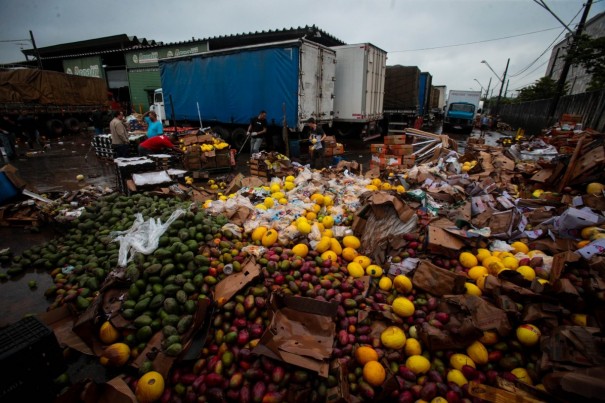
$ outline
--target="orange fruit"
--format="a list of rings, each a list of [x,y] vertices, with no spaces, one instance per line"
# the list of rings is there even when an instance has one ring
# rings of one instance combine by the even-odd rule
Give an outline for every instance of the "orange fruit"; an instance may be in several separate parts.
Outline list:
[[[364,365],[371,361],[378,361],[378,353],[372,347],[368,346],[359,346],[355,351],[355,357],[357,361],[360,365]]]
[[[380,386],[384,381],[386,377],[386,372],[383,366],[377,361],[370,361],[364,365],[363,370],[363,379],[369,384],[373,386]]]

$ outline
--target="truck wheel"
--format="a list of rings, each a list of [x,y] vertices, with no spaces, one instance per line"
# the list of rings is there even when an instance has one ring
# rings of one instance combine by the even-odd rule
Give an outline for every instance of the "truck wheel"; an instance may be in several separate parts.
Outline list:
[[[60,137],[63,133],[64,127],[63,123],[59,120],[58,119],[55,119],[48,121],[47,124],[48,131],[51,135],[52,136]]]
[[[65,126],[68,132],[68,134],[75,134],[79,133],[80,127],[80,122],[75,118],[69,118],[65,120]]]
[[[242,128],[235,128],[231,134],[231,138],[230,145],[238,150],[240,149],[246,140],[247,134],[246,130]],[[245,149],[249,150],[249,143],[246,145]]]

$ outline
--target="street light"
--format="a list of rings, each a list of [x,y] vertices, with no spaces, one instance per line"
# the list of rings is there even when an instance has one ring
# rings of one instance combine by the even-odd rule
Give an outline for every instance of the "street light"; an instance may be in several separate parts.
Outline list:
[[[475,78],[474,81],[475,81],[480,85],[482,92],[484,89],[484,88],[480,82]]]
[[[510,57],[507,61],[506,67],[503,75],[502,78],[495,72],[486,60],[483,60],[480,62],[486,64],[489,69],[496,75],[498,79],[501,83],[500,89],[497,100],[495,113],[497,114],[499,111],[499,106],[501,98],[502,92],[508,69],[510,60]]]

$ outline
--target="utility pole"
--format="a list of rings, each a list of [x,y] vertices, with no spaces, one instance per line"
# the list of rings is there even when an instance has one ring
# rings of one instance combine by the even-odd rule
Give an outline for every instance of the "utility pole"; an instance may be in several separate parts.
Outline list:
[[[557,84],[556,93],[551,103],[549,110],[547,123],[549,124],[553,123],[555,113],[560,99],[563,93],[567,77],[571,64],[571,62],[566,58],[564,62],[563,68]],[[592,4],[592,0],[587,0],[581,19],[575,32],[572,37],[571,46],[573,47],[582,33]]]
[[[36,46],[35,40],[33,34],[33,33],[31,30],[29,31],[32,44],[37,61],[38,67],[41,71],[43,68],[42,63],[39,52]]]
[[[507,61],[507,64],[502,78],[501,83],[499,94],[497,99],[496,108],[495,107],[496,111],[495,113],[498,114],[499,112],[499,107],[501,98],[502,90],[503,92],[504,82],[505,82],[508,69],[510,60],[510,57]]]
[[[486,110],[488,105],[489,105],[489,90],[491,85],[492,77],[490,77],[486,91],[485,98],[486,96],[486,101],[484,105],[484,111]]]
[[[506,88],[505,91],[504,96],[505,98],[507,97],[508,89],[510,80],[511,79],[507,80]]]

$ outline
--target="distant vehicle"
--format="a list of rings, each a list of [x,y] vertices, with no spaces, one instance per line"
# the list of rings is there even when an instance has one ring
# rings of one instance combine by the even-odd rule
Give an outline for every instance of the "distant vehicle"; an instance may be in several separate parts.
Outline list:
[[[480,103],[481,91],[473,91],[451,90],[448,95],[448,100],[446,108],[443,126],[443,132],[450,132],[456,130],[460,131],[465,134],[471,134],[474,126],[475,118],[479,108]]]
[[[108,90],[106,82],[102,78],[87,77],[45,70],[21,68],[19,69],[0,69],[0,108],[3,112],[14,116],[27,115],[35,120],[37,128],[41,134],[60,136],[66,134],[79,132],[84,122],[87,128],[92,112],[105,107],[112,108],[111,94]]]
[[[420,69],[416,66],[409,66],[395,65],[386,67],[384,99],[384,108],[383,131],[387,134],[401,134],[406,127],[412,127],[419,114],[420,82]]]

